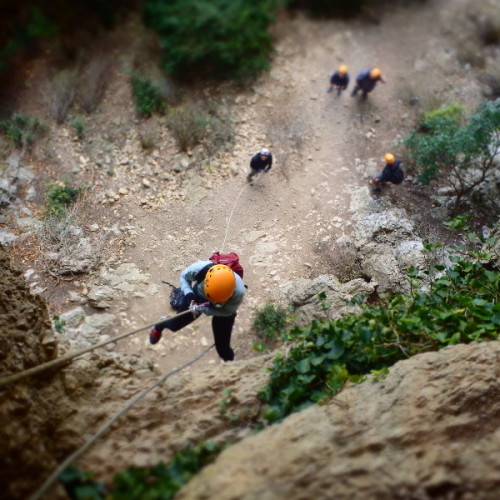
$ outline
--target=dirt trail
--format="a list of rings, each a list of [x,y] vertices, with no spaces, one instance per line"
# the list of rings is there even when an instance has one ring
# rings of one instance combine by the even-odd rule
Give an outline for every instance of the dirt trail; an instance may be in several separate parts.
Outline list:
[[[368,197],[367,179],[382,167],[381,159],[386,151],[398,151],[397,144],[411,125],[413,110],[405,100],[411,86],[419,84],[421,95],[437,94],[446,90],[450,97],[464,100],[467,75],[461,74],[457,63],[452,60],[439,21],[440,11],[451,4],[450,0],[400,6],[376,19],[345,23],[340,21],[314,21],[299,17],[278,26],[279,36],[276,56],[270,73],[262,78],[247,95],[241,95],[235,114],[241,113],[246,133],[237,134],[234,157],[241,174],[214,188],[188,193],[185,203],[180,202],[140,218],[143,232],[136,246],[125,254],[125,261],[133,262],[150,273],[155,284],[164,279],[177,282],[179,271],[196,260],[207,258],[213,250],[238,251],[245,270],[245,281],[249,288],[245,302],[240,309],[233,334],[237,360],[254,356],[249,328],[253,310],[277,299],[279,282],[312,277],[329,271],[318,245],[329,246],[350,228],[350,192],[364,186]],[[164,339],[154,347],[149,346],[146,335],[131,340],[119,348],[155,359],[161,369],[171,368],[191,358],[212,341],[210,319],[201,316],[193,325],[174,335],[165,330]],[[166,287],[156,298],[130,301],[128,310],[122,312],[124,328],[149,322],[169,312]],[[367,101],[349,96],[358,71],[379,65],[389,82],[385,85],[379,84]],[[276,163],[271,171],[251,185],[244,183],[249,159],[261,146],[271,146]],[[349,66],[351,81],[348,91],[339,97],[325,92],[330,74],[342,62]],[[202,363],[219,363],[214,352]],[[226,228],[228,238],[222,249]]]

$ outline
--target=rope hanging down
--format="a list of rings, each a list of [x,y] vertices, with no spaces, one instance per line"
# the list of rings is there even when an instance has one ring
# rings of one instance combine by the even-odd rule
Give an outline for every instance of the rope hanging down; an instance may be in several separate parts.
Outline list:
[[[160,379],[151,386],[140,393],[133,398],[117,413],[105,424],[88,440],[78,449],[65,460],[30,498],[30,500],[38,500],[51,486],[57,479],[64,469],[68,466],[89,448],[104,434],[105,434],[114,423],[135,404],[146,395],[165,381],[170,376],[175,374],[199,360],[210,350],[216,345],[213,344],[190,361],[179,367],[162,375]]]
[[[228,217],[226,224],[226,228],[225,235],[223,241],[223,242],[220,248],[220,252],[223,253],[224,245],[225,247],[226,239],[228,234],[229,226],[234,210],[242,193],[250,184],[251,183],[247,183],[240,191],[236,198],[229,216]],[[252,183],[259,179],[263,172],[259,172],[256,177],[254,181],[252,181]]]
[[[54,367],[101,347],[117,341],[151,327],[156,325],[159,321],[146,325],[132,331],[112,338],[97,344],[63,356],[15,374],[10,375],[1,379],[0,380],[0,387],[19,380],[26,377]],[[178,317],[187,313],[193,314],[190,310],[186,310],[171,317],[172,318]]]

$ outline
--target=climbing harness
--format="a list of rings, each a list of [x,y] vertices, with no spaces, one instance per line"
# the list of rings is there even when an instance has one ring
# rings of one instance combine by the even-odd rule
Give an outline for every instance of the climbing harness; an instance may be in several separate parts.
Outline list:
[[[107,432],[116,421],[141,399],[154,389],[163,383],[166,379],[193,364],[200,359],[216,345],[213,344],[190,361],[173,370],[167,372],[161,376],[161,378],[152,385],[134,397],[118,412],[107,422],[89,439],[79,448],[63,461],[59,466],[35,493],[31,496],[29,500],[37,500],[42,497],[57,479],[64,470],[67,467],[94,444],[99,438]]]
[[[97,344],[63,356],[15,374],[10,375],[0,379],[0,387],[19,380],[29,376],[59,365],[96,349],[117,341],[156,325],[159,322],[155,322],[141,327],[132,331],[112,338]],[[188,311],[183,311],[171,317],[174,318],[190,312],[189,309]]]

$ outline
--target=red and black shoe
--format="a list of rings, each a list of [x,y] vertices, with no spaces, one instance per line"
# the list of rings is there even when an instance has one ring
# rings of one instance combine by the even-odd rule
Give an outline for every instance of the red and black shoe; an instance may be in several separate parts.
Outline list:
[[[162,335],[161,331],[160,331],[155,328],[153,328],[150,333],[149,339],[151,344],[153,345],[159,342],[162,336]]]

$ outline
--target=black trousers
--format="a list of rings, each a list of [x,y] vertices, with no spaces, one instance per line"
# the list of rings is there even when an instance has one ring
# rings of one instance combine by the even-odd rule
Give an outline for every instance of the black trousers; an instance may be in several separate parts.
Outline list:
[[[230,345],[231,336],[234,323],[236,317],[236,313],[230,316],[212,316],[212,328],[216,350],[220,358],[226,361],[232,361],[234,358],[234,352]],[[155,327],[160,332],[165,328],[175,332],[185,327],[197,319],[193,314],[185,314],[181,316],[169,319],[157,324]],[[187,310],[189,306],[186,304],[179,312]]]

